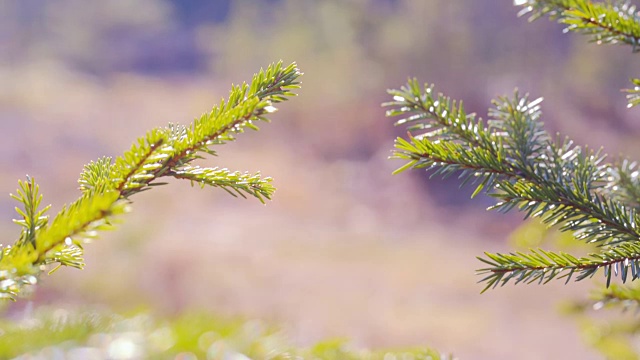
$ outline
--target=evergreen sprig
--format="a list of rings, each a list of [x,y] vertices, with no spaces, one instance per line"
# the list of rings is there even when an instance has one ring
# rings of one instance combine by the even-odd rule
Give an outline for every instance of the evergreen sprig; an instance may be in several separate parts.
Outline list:
[[[262,178],[260,173],[253,174],[237,172],[232,172],[224,168],[207,168],[184,166],[178,170],[169,172],[170,175],[176,178],[190,180],[192,184],[197,183],[203,188],[207,185],[220,188],[226,191],[231,195],[235,197],[239,196],[246,198],[245,194],[253,196],[257,198],[263,203],[265,198],[270,199],[272,194],[275,190],[271,184],[271,178]]]
[[[48,219],[45,213],[49,210],[50,205],[40,210],[39,209],[43,197],[39,192],[39,187],[32,178],[28,177],[26,181],[19,181],[19,188],[16,195],[11,194],[10,196],[24,205],[24,210],[17,207],[15,209],[18,214],[22,216],[22,220],[15,220],[13,221],[23,227],[19,242],[21,245],[26,243],[35,244],[36,230],[41,228],[47,225]]]
[[[547,283],[555,278],[561,279],[565,278],[567,284],[575,273],[577,281],[592,277],[600,268],[604,269],[607,287],[609,286],[613,275],[621,277],[622,281],[626,282],[628,278],[634,280],[640,277],[640,243],[624,243],[611,247],[605,251],[578,258],[563,252],[556,253],[540,249],[525,253],[519,252],[507,254],[498,254],[485,253],[488,259],[479,257],[477,258],[491,267],[478,270],[478,274],[487,276],[479,281],[487,283],[483,292],[490,288],[495,288],[498,284],[503,285],[512,280],[516,283]]]
[[[518,16],[529,15],[529,21],[534,21],[547,15],[552,19],[566,25],[564,32],[577,32],[589,36],[591,41],[597,44],[622,44],[631,46],[634,53],[640,51],[640,17],[637,6],[625,1],[613,1],[595,2],[588,0],[514,0],[514,5],[523,7]],[[640,79],[631,78],[631,82],[635,86],[631,89],[626,89],[629,109],[640,104]]]
[[[166,127],[153,129],[134,143],[129,150],[115,160],[105,157],[86,165],[78,181],[82,195],[74,202],[64,207],[50,223],[46,213],[50,206],[39,209],[42,198],[33,177],[19,183],[18,195],[10,195],[24,207],[15,209],[22,218],[14,221],[23,227],[20,237],[13,246],[5,246],[0,249],[0,297],[14,298],[26,285],[36,284],[38,275],[50,264],[58,264],[52,271],[61,266],[83,267],[82,244],[97,237],[100,231],[111,229],[120,216],[128,211],[132,196],[154,186],[166,184],[157,180],[163,177],[171,177],[188,180],[193,183],[221,188],[235,196],[252,195],[262,202],[270,198],[275,190],[269,177],[217,168],[203,168],[191,165],[193,161],[202,158],[204,154],[216,155],[212,147],[234,140],[236,135],[247,129],[258,130],[257,122],[268,121],[267,115],[276,111],[275,105],[295,95],[292,91],[299,88],[298,78],[301,74],[295,63],[285,67],[281,62],[271,65],[254,76],[251,83],[232,87],[229,97],[209,112],[196,119],[188,126],[172,124]]]
[[[517,209],[525,213],[525,217],[538,217],[551,226],[560,224],[560,231],[571,231],[576,239],[598,244],[602,252],[579,258],[567,254],[536,250],[530,253],[486,254],[487,258],[479,258],[491,267],[479,269],[479,274],[486,275],[481,281],[487,283],[486,289],[512,281],[516,283],[547,282],[555,278],[571,278],[575,272],[577,281],[590,277],[602,267],[609,285],[612,275],[620,275],[623,281],[640,277],[640,217],[635,206],[636,194],[640,194],[640,184],[635,164],[625,160],[616,166],[604,162],[606,156],[600,152],[577,146],[569,139],[562,140],[554,139],[543,129],[540,106],[542,99],[530,100],[516,91],[512,98],[504,97],[494,101],[486,122],[465,111],[463,104],[441,94],[435,95],[434,86],[426,84],[422,88],[414,78],[399,90],[389,90],[394,100],[383,105],[391,108],[386,115],[400,118],[395,124],[408,126],[409,132],[406,138],[397,138],[393,157],[407,162],[396,173],[412,168],[425,168],[433,175],[450,176],[456,174],[462,184],[473,183],[476,187],[473,197],[483,190],[499,201],[492,208],[502,212]]]
[[[630,45],[635,53],[640,50],[640,23],[636,7],[628,2],[616,1],[595,2],[587,0],[514,0],[515,5],[524,7],[518,15],[530,15],[529,20],[533,21],[546,15],[552,19],[566,25],[565,31],[573,31],[589,35],[592,41],[601,44],[605,43],[616,44],[616,43]]]

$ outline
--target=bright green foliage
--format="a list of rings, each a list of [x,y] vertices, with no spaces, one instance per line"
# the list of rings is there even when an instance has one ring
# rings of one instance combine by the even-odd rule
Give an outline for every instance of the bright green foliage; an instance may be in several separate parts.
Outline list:
[[[606,286],[596,292],[591,301],[571,304],[570,312],[581,326],[585,340],[606,357],[612,359],[637,359],[637,337],[640,333],[640,323],[627,313],[618,321],[603,322],[591,318],[586,312],[606,308],[637,309],[640,299],[640,289],[637,284],[622,286],[611,283],[612,277],[619,276],[623,282],[640,278],[640,171],[636,162],[624,159],[608,164],[603,153],[575,145],[571,140],[550,136],[543,128],[540,109],[541,99],[532,100],[516,91],[513,97],[495,100],[486,122],[466,112],[462,103],[436,93],[432,85],[420,86],[416,80],[412,80],[399,90],[389,90],[394,100],[384,105],[391,108],[386,115],[400,118],[396,125],[406,125],[409,131],[406,138],[397,138],[393,158],[406,161],[396,172],[423,167],[433,175],[447,176],[456,175],[461,182],[476,184],[474,196],[483,191],[497,199],[497,204],[489,208],[504,212],[514,209],[524,212],[526,218],[538,218],[550,228],[557,229],[590,246],[591,255],[577,257],[565,252],[553,252],[540,249],[506,254],[487,253],[479,259],[488,266],[478,271],[487,289],[508,283],[546,283],[555,278],[578,281],[592,277],[600,268],[604,271]],[[565,25],[565,32],[573,31],[587,35],[593,42],[630,45],[634,53],[640,51],[640,19],[635,6],[623,1],[553,0],[514,0],[515,5],[524,7],[519,15],[530,15],[530,21],[547,15]],[[640,104],[640,79],[632,79],[633,89],[627,90],[628,108]]]
[[[631,46],[634,53],[640,51],[640,19],[636,6],[625,1],[613,1],[595,2],[588,0],[514,0],[514,4],[523,7],[518,16],[529,15],[529,20],[533,21],[547,15],[552,19],[566,25],[565,32],[573,31],[588,35],[592,42],[599,44],[622,44]],[[626,90],[629,108],[640,104],[640,79],[630,79],[635,88]]]
[[[411,80],[405,88],[390,91],[394,101],[384,104],[392,108],[386,115],[402,117],[396,124],[406,125],[414,135],[397,139],[394,157],[408,162],[397,171],[412,168],[426,168],[434,175],[450,176],[455,173],[463,184],[476,183],[475,195],[484,190],[499,201],[491,208],[504,212],[516,208],[525,213],[525,217],[540,217],[548,225],[560,225],[560,231],[571,231],[577,239],[600,245],[601,252],[579,259],[567,254],[540,250],[529,253],[487,254],[487,259],[480,259],[491,266],[478,271],[486,276],[487,288],[509,282],[546,282],[558,276],[569,280],[575,272],[577,281],[591,276],[600,268],[604,268],[608,283],[613,275],[619,272],[623,281],[640,277],[640,218],[635,208],[620,201],[634,197],[639,190],[635,166],[624,160],[619,166],[604,163],[605,155],[575,145],[569,140],[554,140],[542,127],[540,105],[542,99],[530,100],[516,92],[513,98],[499,98],[489,112],[490,120],[484,122],[473,114],[467,114],[462,104],[441,94],[435,96],[433,86],[419,87],[417,80]]]
[[[40,309],[36,315],[23,321],[1,321],[0,326],[4,334],[0,338],[0,358],[14,358],[21,355],[31,355],[51,358],[55,355],[64,358],[73,356],[96,359],[131,358],[154,359],[191,358],[219,360],[228,359],[305,359],[346,360],[350,359],[379,360],[387,359],[444,360],[453,358],[427,348],[400,350],[388,350],[372,351],[355,348],[344,341],[325,341],[308,348],[299,348],[290,343],[281,331],[255,320],[248,321],[224,319],[207,314],[188,314],[172,319],[159,319],[146,314],[138,314],[127,317],[97,312],[71,312],[60,309],[53,311]]]
[[[45,214],[51,206],[48,206],[41,210],[38,209],[42,200],[42,195],[39,194],[39,188],[32,179],[28,177],[26,182],[19,181],[20,188],[17,191],[18,195],[11,194],[11,197],[24,204],[24,212],[21,208],[16,208],[16,211],[22,216],[23,220],[14,220],[14,222],[23,226],[22,232],[19,241],[20,244],[28,243],[33,245],[35,243],[36,229],[40,228],[47,225],[48,218]]]
[[[567,26],[565,31],[576,31],[590,36],[592,41],[599,44],[606,43],[620,43],[632,46],[634,52],[640,50],[640,26],[636,6],[627,2],[615,1],[595,2],[587,0],[514,0],[514,4],[525,7],[518,15],[530,15],[530,22],[548,14],[552,18]]]
[[[504,212],[517,208],[525,213],[525,218],[538,217],[551,226],[559,225],[561,231],[571,231],[576,239],[597,244],[600,252],[577,258],[569,254],[534,249],[529,253],[489,254],[479,259],[490,266],[479,271],[487,285],[484,290],[510,282],[547,282],[555,278],[571,279],[574,274],[577,281],[593,276],[598,269],[604,269],[608,285],[613,275],[620,275],[623,281],[640,277],[640,217],[637,213],[640,185],[636,163],[625,160],[612,164],[605,163],[605,155],[573,144],[569,139],[553,139],[543,128],[540,108],[541,98],[533,100],[516,92],[513,97],[495,100],[486,122],[466,112],[462,103],[440,94],[436,95],[432,84],[421,88],[415,79],[399,90],[389,90],[394,100],[386,104],[388,116],[401,117],[395,124],[407,126],[410,133],[406,139],[398,137],[393,157],[407,161],[397,172],[412,168],[425,168],[434,175],[449,176],[455,174],[463,185],[470,182],[476,185],[473,196],[484,190],[499,201],[491,208]],[[524,13],[532,13],[532,19],[548,14],[568,24],[568,30],[581,30],[597,37],[598,41],[614,42],[613,26],[603,29],[589,22],[582,29],[576,19],[611,18],[609,12],[631,11],[627,5],[594,4],[584,1],[527,1]],[[637,33],[634,16],[634,27],[621,20],[613,21],[619,28],[615,33],[621,36],[626,29],[630,36]],[[605,24],[604,20],[594,24]]]
[[[233,86],[228,99],[186,126],[175,124],[152,130],[136,141],[128,151],[116,159],[102,158],[85,166],[79,180],[82,194],[78,200],[66,206],[50,221],[46,213],[49,207],[39,208],[42,198],[34,180],[29,178],[24,182],[20,181],[17,195],[12,195],[24,208],[15,208],[22,219],[14,221],[23,227],[20,237],[13,246],[5,246],[0,252],[0,297],[13,298],[27,284],[35,284],[37,276],[51,264],[83,268],[82,244],[97,237],[100,231],[111,229],[118,216],[128,211],[131,196],[163,183],[157,180],[168,176],[197,183],[203,187],[207,185],[221,188],[235,196],[253,196],[262,202],[270,198],[274,191],[270,178],[255,174],[236,172],[218,168],[201,168],[190,163],[206,154],[216,155],[211,146],[234,140],[236,135],[247,129],[257,130],[256,122],[268,121],[267,116],[276,110],[275,105],[295,95],[292,91],[299,87],[298,79],[301,74],[295,64],[284,67],[281,62],[273,65],[255,75],[250,85]]]

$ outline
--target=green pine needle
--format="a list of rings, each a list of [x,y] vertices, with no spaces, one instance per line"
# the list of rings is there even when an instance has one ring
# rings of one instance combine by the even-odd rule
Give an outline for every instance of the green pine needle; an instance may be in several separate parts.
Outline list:
[[[487,289],[512,281],[516,283],[547,282],[555,278],[571,278],[575,272],[577,281],[593,276],[599,269],[604,269],[608,285],[613,275],[619,274],[623,282],[638,277],[640,260],[640,217],[637,212],[640,187],[635,163],[624,160],[617,165],[604,163],[606,156],[600,152],[577,146],[570,140],[553,139],[542,127],[540,106],[542,99],[531,100],[516,91],[511,98],[502,97],[494,101],[486,122],[465,111],[462,103],[440,94],[436,95],[433,85],[419,86],[414,78],[399,90],[390,90],[393,101],[383,104],[390,108],[386,115],[397,117],[396,125],[406,126],[410,132],[406,138],[397,138],[392,158],[406,161],[395,173],[410,169],[424,168],[434,176],[457,176],[462,185],[470,183],[476,186],[472,196],[485,192],[498,200],[491,208],[503,212],[517,209],[524,213],[524,217],[538,217],[551,226],[558,225],[561,231],[571,232],[579,240],[600,245],[602,252],[578,259],[568,254],[535,250],[528,254],[488,254],[480,260],[491,266],[480,270]]]
[[[514,0],[515,5],[524,7],[518,15],[530,15],[529,20],[533,21],[546,15],[555,20],[565,25],[565,32],[571,31],[581,33],[589,36],[591,41],[600,44],[623,44],[632,46],[633,52],[640,51],[640,20],[638,16],[636,6],[624,1],[610,2],[594,2],[587,0]]]
[[[39,274],[49,265],[53,266],[52,272],[63,266],[83,268],[82,244],[96,238],[102,231],[112,229],[115,222],[129,209],[131,196],[167,182],[157,181],[164,176],[188,180],[193,183],[221,188],[234,196],[253,196],[263,203],[272,196],[275,189],[271,184],[271,178],[255,174],[236,172],[215,168],[202,168],[190,165],[194,160],[201,159],[203,154],[216,154],[212,147],[231,141],[246,129],[257,130],[256,122],[267,122],[269,115],[277,110],[275,105],[296,95],[293,91],[299,88],[298,78],[302,75],[294,62],[286,67],[279,61],[254,75],[251,83],[233,86],[228,98],[186,126],[173,124],[151,130],[144,136],[136,140],[129,150],[114,160],[105,157],[86,165],[78,181],[82,194],[78,200],[66,206],[49,222],[46,213],[50,206],[39,209],[42,198],[38,187],[32,178],[19,182],[18,195],[10,195],[22,204],[23,208],[15,208],[22,219],[13,220],[23,228],[20,237],[13,246],[5,246],[0,249],[0,297],[13,298],[27,285],[34,285]]]

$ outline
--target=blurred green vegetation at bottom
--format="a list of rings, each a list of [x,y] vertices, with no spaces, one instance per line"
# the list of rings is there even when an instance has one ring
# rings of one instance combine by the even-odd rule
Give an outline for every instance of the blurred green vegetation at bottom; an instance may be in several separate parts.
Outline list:
[[[454,359],[427,348],[420,348],[394,351],[388,350],[372,351],[354,348],[344,340],[333,340],[321,342],[309,348],[299,348],[290,343],[283,332],[258,320],[231,320],[205,313],[185,314],[172,319],[154,317],[148,313],[139,313],[131,315],[118,315],[104,311],[73,311],[62,309],[39,309],[32,315],[19,320],[7,319],[0,320],[0,359],[104,359],[123,360],[127,359],[232,360],[263,359],[372,359],[391,360],[428,359],[435,360]]]

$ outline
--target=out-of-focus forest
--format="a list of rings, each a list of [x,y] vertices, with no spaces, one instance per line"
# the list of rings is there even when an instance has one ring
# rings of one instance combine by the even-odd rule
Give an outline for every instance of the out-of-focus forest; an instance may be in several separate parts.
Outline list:
[[[484,212],[491,198],[468,199],[472,189],[459,189],[457,182],[432,179],[420,172],[390,175],[401,163],[388,160],[395,136],[405,130],[394,127],[379,104],[389,99],[384,90],[402,86],[410,76],[431,82],[448,95],[465,100],[465,107],[484,116],[493,97],[512,93],[514,88],[545,98],[543,109],[546,126],[592,147],[604,146],[609,154],[638,158],[640,133],[637,110],[628,110],[621,88],[629,87],[628,78],[639,73],[638,63],[626,47],[594,46],[581,36],[562,34],[562,26],[543,20],[528,24],[509,1],[475,0],[232,0],[121,0],[88,2],[77,0],[4,0],[0,8],[0,193],[11,193],[26,173],[40,181],[45,203],[53,203],[53,213],[78,196],[77,179],[83,165],[104,155],[117,156],[148,129],[172,122],[187,123],[226,96],[230,84],[249,80],[252,74],[275,60],[296,61],[304,73],[299,97],[287,103],[259,133],[242,134],[237,142],[219,148],[219,157],[205,160],[206,165],[261,172],[275,178],[276,196],[265,206],[256,201],[235,199],[222,191],[191,189],[188,184],[173,183],[134,198],[133,210],[116,231],[85,247],[87,267],[83,271],[64,269],[43,280],[31,297],[7,308],[5,316],[19,316],[37,306],[105,308],[121,311],[140,309],[171,315],[195,310],[260,319],[281,326],[296,344],[306,345],[325,338],[348,338],[357,346],[378,347],[428,345],[467,359],[597,358],[581,340],[575,324],[557,313],[559,300],[585,297],[590,284],[507,287],[481,295],[474,271],[483,265],[474,258],[484,251],[506,251],[511,232],[520,224],[520,214],[503,215]],[[0,231],[5,245],[18,237],[18,227],[12,224],[14,202],[6,195],[0,198]]]

